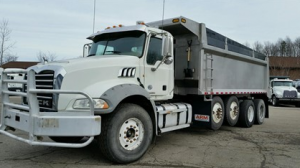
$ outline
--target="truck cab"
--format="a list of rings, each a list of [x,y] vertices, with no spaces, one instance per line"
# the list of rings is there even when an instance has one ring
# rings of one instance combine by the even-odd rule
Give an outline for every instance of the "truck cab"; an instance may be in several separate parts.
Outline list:
[[[294,86],[293,88],[293,81],[287,78],[275,78],[271,80],[270,81],[270,85],[268,95],[269,99],[273,106],[278,106],[280,102],[285,103],[283,102],[290,104],[294,104],[297,106],[299,106],[300,100],[300,94]]]

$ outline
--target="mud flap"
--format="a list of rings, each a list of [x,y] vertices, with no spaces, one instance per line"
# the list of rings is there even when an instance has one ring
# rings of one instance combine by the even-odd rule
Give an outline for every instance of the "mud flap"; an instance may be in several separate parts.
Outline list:
[[[192,105],[192,124],[191,126],[212,128],[211,127],[211,101],[204,101],[204,97],[202,96],[193,96],[189,99],[189,103]]]

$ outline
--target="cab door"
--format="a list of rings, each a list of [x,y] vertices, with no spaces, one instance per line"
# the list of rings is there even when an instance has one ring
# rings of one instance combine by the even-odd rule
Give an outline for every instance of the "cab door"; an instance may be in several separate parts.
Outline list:
[[[151,36],[148,40],[148,47],[144,61],[145,74],[144,75],[144,86],[151,96],[151,99],[156,100],[163,100],[172,98],[173,94],[174,80],[174,76],[173,63],[168,64],[168,65],[162,62],[163,58],[162,52],[163,42],[162,37],[157,35],[155,36]],[[173,56],[173,54],[170,55]]]

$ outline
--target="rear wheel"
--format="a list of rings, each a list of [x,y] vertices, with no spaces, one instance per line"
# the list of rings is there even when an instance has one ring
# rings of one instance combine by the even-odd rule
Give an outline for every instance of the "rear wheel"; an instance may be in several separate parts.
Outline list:
[[[259,125],[263,123],[264,121],[265,116],[266,112],[266,107],[264,101],[261,99],[256,99],[252,102],[254,102],[255,108],[255,124],[259,124]]]
[[[225,100],[225,117],[227,122],[230,126],[234,126],[238,122],[239,114],[239,104],[238,100],[236,96],[232,96],[226,99]]]
[[[255,112],[254,110],[255,108],[254,104],[252,100],[245,100],[241,103],[240,107],[240,111],[239,122],[242,127],[250,127],[252,126],[254,122],[254,118]]]
[[[133,104],[123,104],[118,107],[114,113],[104,116],[102,126],[102,131],[99,137],[99,144],[101,152],[110,160],[114,162],[121,163],[129,163],[137,160],[142,157],[150,145],[152,140],[153,134],[153,127],[151,119],[148,113],[141,107],[137,105]]]
[[[211,122],[211,129],[216,130],[217,130],[222,126],[224,118],[224,105],[222,99],[220,97],[216,96],[217,97],[213,97],[212,105]]]

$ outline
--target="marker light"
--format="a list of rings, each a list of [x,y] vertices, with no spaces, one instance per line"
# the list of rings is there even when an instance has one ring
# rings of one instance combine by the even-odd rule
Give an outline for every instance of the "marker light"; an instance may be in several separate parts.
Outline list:
[[[186,23],[186,19],[182,18],[181,21],[182,23]]]
[[[175,19],[173,19],[172,22],[175,23],[179,22],[179,19],[177,18]]]
[[[137,21],[136,24],[139,25],[145,25],[144,21]]]

